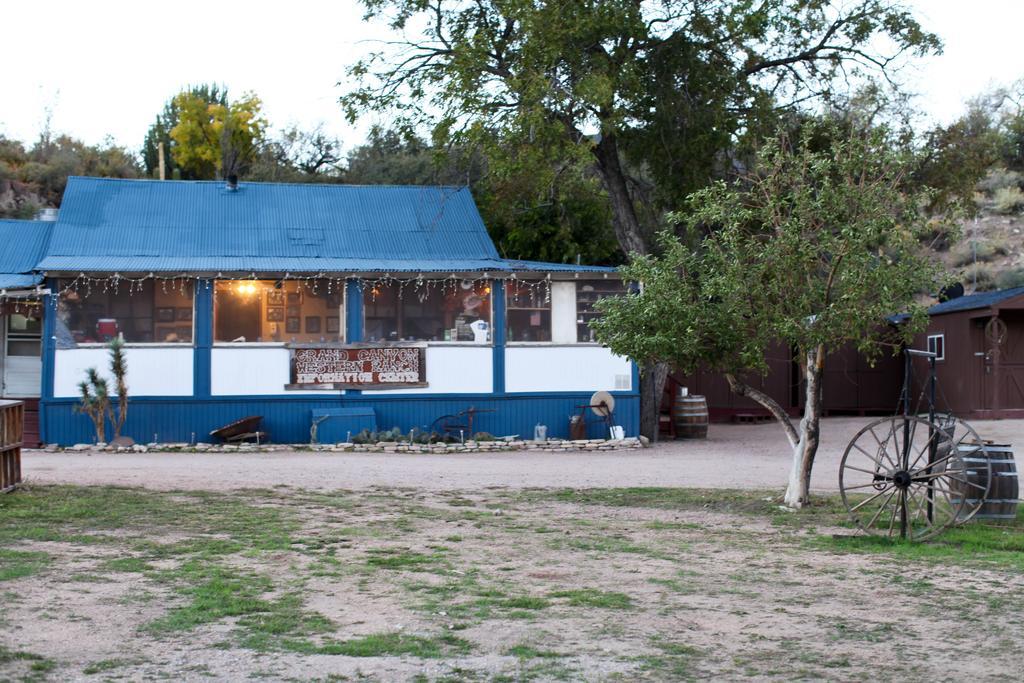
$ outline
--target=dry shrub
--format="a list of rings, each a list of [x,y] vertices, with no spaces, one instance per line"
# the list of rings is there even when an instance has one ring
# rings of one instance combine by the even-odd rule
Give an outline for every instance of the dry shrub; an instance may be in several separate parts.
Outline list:
[[[1020,267],[1004,271],[998,274],[996,278],[996,287],[999,289],[1006,289],[1024,286],[1024,268]]]
[[[998,239],[969,241],[960,244],[953,250],[953,267],[962,267],[976,262],[981,263],[989,262],[1000,256],[1005,256],[1009,254],[1010,250],[1008,242],[1002,238]]]
[[[995,284],[996,271],[991,265],[979,262],[975,264],[970,265],[963,269],[962,280],[965,285],[974,286],[976,291],[987,291],[993,289]]]
[[[989,195],[993,195],[998,191],[1002,189],[1015,188],[1019,189],[1024,183],[1024,176],[1018,172],[999,167],[991,169],[983,179],[978,182],[977,188]]]
[[[993,210],[1002,214],[1011,214],[1020,211],[1024,206],[1024,192],[1018,187],[1007,187],[998,189],[994,194],[993,201]]]

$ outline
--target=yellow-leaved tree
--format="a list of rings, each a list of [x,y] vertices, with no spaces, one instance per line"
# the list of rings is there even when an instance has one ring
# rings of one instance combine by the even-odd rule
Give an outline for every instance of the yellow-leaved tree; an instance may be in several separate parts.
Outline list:
[[[268,122],[262,115],[262,102],[254,93],[248,92],[235,101],[209,102],[194,93],[186,91],[176,96],[173,101],[179,112],[177,124],[169,131],[173,142],[172,152],[175,163],[195,177],[209,179],[242,175],[251,163],[264,137]]]

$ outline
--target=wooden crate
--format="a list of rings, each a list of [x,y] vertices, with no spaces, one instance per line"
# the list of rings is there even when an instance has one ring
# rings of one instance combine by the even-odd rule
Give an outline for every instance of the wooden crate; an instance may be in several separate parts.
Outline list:
[[[21,453],[23,433],[24,413],[24,404],[19,401],[0,401],[0,492],[9,491],[22,480],[21,473]]]

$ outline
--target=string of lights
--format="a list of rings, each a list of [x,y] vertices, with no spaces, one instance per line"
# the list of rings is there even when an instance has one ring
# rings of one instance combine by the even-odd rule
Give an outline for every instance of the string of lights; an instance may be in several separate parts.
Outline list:
[[[470,277],[454,273],[441,277],[420,273],[413,277],[402,277],[387,273],[374,277],[362,275],[330,275],[322,273],[299,275],[288,273],[279,278],[261,278],[255,273],[244,276],[218,274],[214,277],[184,274],[162,275],[151,273],[141,276],[129,276],[118,274],[96,276],[80,273],[77,277],[61,281],[57,292],[61,297],[71,292],[88,298],[94,291],[117,294],[126,289],[129,295],[143,292],[147,282],[154,282],[165,293],[176,291],[187,295],[196,282],[210,290],[214,282],[228,282],[239,283],[238,293],[255,293],[257,282],[273,282],[275,287],[280,289],[285,283],[295,283],[315,295],[325,288],[327,294],[343,290],[347,282],[357,282],[361,291],[369,291],[374,299],[385,289],[397,288],[397,297],[402,300],[408,292],[423,302],[435,291],[443,295],[469,289],[485,289],[489,294],[490,282],[500,281],[518,291],[528,291],[532,295],[543,295],[545,302],[550,302],[551,274],[535,277],[522,277],[515,273],[484,273]],[[244,283],[253,283],[247,288]]]

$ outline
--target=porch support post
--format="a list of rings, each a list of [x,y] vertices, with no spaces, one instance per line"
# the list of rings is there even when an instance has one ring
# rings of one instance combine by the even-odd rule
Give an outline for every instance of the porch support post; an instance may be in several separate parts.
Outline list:
[[[56,317],[58,313],[59,285],[58,280],[54,278],[47,278],[44,283],[51,293],[43,297],[43,313],[41,347],[41,365],[39,419],[40,440],[44,443],[49,443],[47,424],[48,403],[54,398],[54,374],[56,342]]]
[[[196,280],[194,296],[194,338],[193,361],[193,396],[204,398],[211,396],[211,367],[213,332],[213,280]]]
[[[506,390],[505,381],[506,320],[506,302],[504,281],[496,279],[492,281],[491,301],[492,311],[492,367],[493,371],[492,390],[493,394],[504,394]]]
[[[356,279],[348,279],[346,283],[345,310],[345,343],[357,343],[363,341],[363,327],[364,319],[362,286],[360,281]],[[361,390],[347,389],[344,396],[361,396]]]

